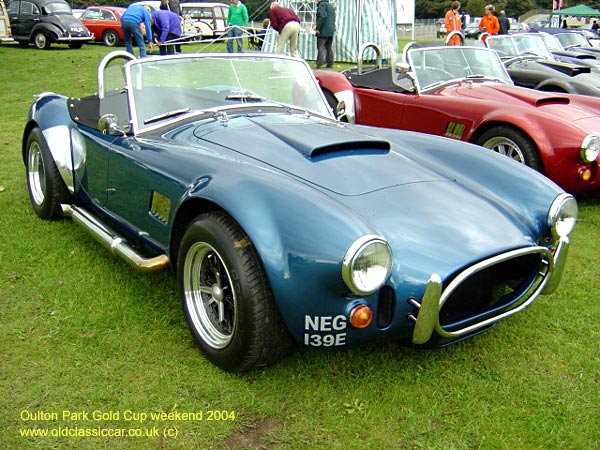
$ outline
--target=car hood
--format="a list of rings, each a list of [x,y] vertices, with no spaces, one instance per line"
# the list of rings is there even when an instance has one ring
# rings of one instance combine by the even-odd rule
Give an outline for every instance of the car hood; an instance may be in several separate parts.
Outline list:
[[[445,90],[444,95],[450,95],[496,103],[505,107],[512,105],[528,106],[536,108],[542,111],[554,114],[560,117],[568,117],[573,121],[590,118],[598,117],[597,112],[584,106],[573,104],[569,95],[539,91],[531,89],[499,84],[462,83],[461,84],[450,87]]]
[[[395,254],[394,281],[421,284],[433,268],[443,279],[479,259],[513,249],[535,245],[545,223],[539,223],[539,217],[546,217],[548,205],[562,191],[547,179],[528,168],[492,152],[482,151],[474,146],[440,137],[402,131],[356,126],[342,126],[334,122],[296,115],[281,115],[230,118],[226,125],[212,121],[187,125],[162,138],[173,139],[178,154],[183,144],[194,144],[189,150],[211,148],[221,154],[228,164],[248,163],[250,159],[261,162],[257,165],[285,173],[315,187],[341,206],[347,221],[366,225],[363,231],[381,235],[390,242]],[[289,195],[287,204],[277,207],[296,209],[294,195]],[[313,201],[319,202],[319,194],[315,191]],[[289,184],[281,188],[285,191],[290,188]]]
[[[452,180],[433,171],[418,163],[392,151],[390,142],[367,135],[330,121],[281,114],[273,116],[239,117],[231,120],[226,127],[214,123],[196,126],[193,131],[195,138],[233,150],[318,186],[341,195],[354,196],[394,186],[427,182],[447,182]]]

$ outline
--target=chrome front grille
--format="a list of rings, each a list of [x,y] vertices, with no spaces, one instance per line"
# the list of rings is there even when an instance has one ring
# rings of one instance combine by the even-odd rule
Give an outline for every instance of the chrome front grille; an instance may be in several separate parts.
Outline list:
[[[505,253],[477,263],[455,276],[449,283],[444,285],[440,299],[438,321],[435,327],[438,334],[446,338],[456,338],[478,330],[525,308],[542,292],[553,269],[553,256],[546,247],[530,247]]]

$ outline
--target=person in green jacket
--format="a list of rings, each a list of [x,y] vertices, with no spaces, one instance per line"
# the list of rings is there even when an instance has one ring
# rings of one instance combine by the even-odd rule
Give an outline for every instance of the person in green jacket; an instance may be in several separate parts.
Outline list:
[[[227,32],[227,50],[229,53],[233,53],[233,41],[237,41],[237,52],[241,53],[243,46],[242,40],[243,28],[247,26],[249,21],[248,12],[246,6],[238,0],[231,0],[228,12],[227,24],[229,28]]]
[[[317,38],[317,56],[316,67],[320,68],[326,59],[327,68],[332,68],[334,60],[333,45],[333,39],[336,28],[335,25],[335,10],[332,4],[329,3],[329,0],[317,0],[318,4],[316,14],[316,27],[315,31]]]

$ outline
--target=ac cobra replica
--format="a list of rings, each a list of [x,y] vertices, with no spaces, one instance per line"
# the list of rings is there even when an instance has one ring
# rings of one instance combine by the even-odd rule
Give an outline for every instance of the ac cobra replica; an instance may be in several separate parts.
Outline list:
[[[316,76],[331,106],[339,106],[338,116],[343,120],[359,124],[416,131],[458,139],[483,146],[527,165],[543,173],[570,193],[600,190],[600,177],[598,170],[598,138],[600,131],[600,99],[587,96],[542,92],[514,86],[497,53],[482,47],[427,47],[409,43],[391,67],[382,66],[380,56],[377,66],[364,68],[362,63],[342,73],[331,71],[316,71]],[[380,54],[374,43],[364,47],[362,54],[373,48]]]
[[[225,371],[243,371],[272,363],[289,351],[294,340],[305,347],[338,348],[380,339],[392,339],[416,346],[443,346],[473,336],[527,307],[541,294],[551,294],[559,285],[577,212],[577,201],[547,178],[525,166],[479,147],[443,138],[416,133],[343,124],[335,120],[308,65],[302,60],[267,54],[187,54],[137,59],[122,51],[106,54],[98,68],[98,94],[76,99],[48,92],[40,93],[32,105],[24,132],[22,149],[32,208],[41,219],[72,218],[111,250],[137,268],[148,271],[170,268],[176,275],[183,310],[191,331],[207,358]]]
[[[485,41],[486,45],[499,53],[514,83],[519,86],[550,92],[559,92],[600,97],[600,74],[594,71],[590,64],[583,61],[562,61],[557,59],[546,45],[542,33],[524,33],[526,34],[502,35],[491,36]]]

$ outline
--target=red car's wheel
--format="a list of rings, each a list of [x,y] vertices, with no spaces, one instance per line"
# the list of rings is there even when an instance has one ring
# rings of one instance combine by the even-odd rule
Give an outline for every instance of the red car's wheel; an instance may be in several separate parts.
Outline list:
[[[119,42],[119,37],[116,31],[112,30],[106,30],[103,34],[103,41],[106,46],[112,47],[116,46]]]
[[[483,133],[477,141],[478,144],[517,161],[543,173],[543,165],[534,142],[524,133],[507,126],[500,126]]]

